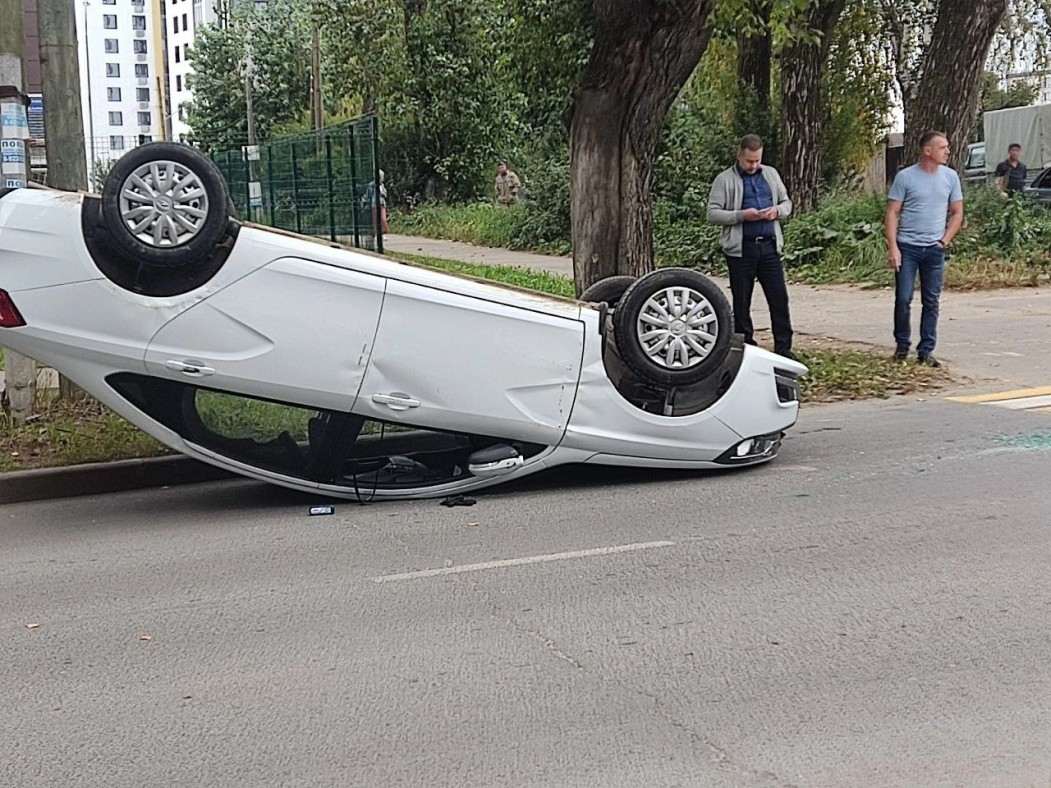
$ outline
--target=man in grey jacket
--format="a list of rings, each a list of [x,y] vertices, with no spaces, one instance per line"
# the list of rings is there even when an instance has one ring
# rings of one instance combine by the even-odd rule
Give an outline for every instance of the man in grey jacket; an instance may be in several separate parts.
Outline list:
[[[795,359],[792,350],[792,332],[786,283],[780,255],[784,238],[778,221],[790,215],[792,205],[780,176],[774,168],[762,165],[762,139],[751,133],[741,138],[736,164],[718,175],[713,182],[709,196],[707,221],[721,226],[720,244],[727,259],[734,314],[734,330],[744,336],[745,343],[755,344],[750,310],[754,286],[757,279],[762,287],[770,312],[775,353]]]

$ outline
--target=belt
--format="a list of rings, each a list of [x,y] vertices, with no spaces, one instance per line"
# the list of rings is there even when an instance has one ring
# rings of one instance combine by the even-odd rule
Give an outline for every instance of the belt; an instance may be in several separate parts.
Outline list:
[[[743,240],[747,242],[761,243],[768,242],[776,242],[776,236],[743,236]]]

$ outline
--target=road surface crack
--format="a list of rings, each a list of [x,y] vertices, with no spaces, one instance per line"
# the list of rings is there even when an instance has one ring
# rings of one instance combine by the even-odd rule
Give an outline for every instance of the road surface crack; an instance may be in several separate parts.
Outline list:
[[[671,715],[662,705],[658,697],[642,689],[636,689],[638,694],[650,701],[658,717],[676,729],[684,733],[705,750],[712,761],[718,768],[733,771],[739,774],[757,778],[767,783],[775,784],[788,788],[795,788],[793,783],[768,770],[755,769],[736,762],[729,755],[726,750],[685,723]]]

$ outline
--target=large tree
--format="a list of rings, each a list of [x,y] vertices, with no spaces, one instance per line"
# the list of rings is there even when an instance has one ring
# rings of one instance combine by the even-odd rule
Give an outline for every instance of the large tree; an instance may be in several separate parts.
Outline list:
[[[916,90],[906,98],[905,150],[908,157],[915,158],[918,154],[918,143],[924,132],[934,129],[944,132],[953,144],[952,164],[959,169],[966,154],[966,142],[973,123],[981,86],[983,70],[993,39],[1007,11],[1009,0],[940,0],[930,42],[922,62],[922,73]]]
[[[821,160],[825,122],[822,85],[834,30],[844,9],[845,0],[810,0],[805,13],[804,23],[805,33],[783,48],[780,57],[781,87],[781,136],[780,171],[796,211],[805,212],[816,207],[822,167]]]
[[[652,180],[656,145],[669,107],[697,64],[708,43],[710,33],[707,22],[714,0],[594,0],[593,44],[570,110],[570,177],[572,237],[576,288],[579,292],[598,279],[617,274],[641,275],[653,268]]]

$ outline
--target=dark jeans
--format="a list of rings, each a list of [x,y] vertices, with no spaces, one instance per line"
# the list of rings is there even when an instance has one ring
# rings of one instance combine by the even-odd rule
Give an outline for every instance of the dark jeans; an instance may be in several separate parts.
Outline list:
[[[734,316],[734,331],[743,335],[746,342],[754,345],[754,329],[750,314],[753,291],[757,278],[762,288],[770,311],[775,353],[786,353],[791,351],[793,334],[789,311],[788,294],[782,265],[774,237],[757,240],[746,237],[743,242],[741,257],[727,257]]]
[[[920,325],[920,340],[916,351],[921,358],[932,354],[936,344],[940,294],[942,289],[944,272],[944,250],[937,245],[921,246],[898,243],[901,254],[901,268],[896,274],[896,288],[894,318],[894,336],[897,350],[907,352],[911,342],[911,306],[917,273],[920,279],[922,307]]]

